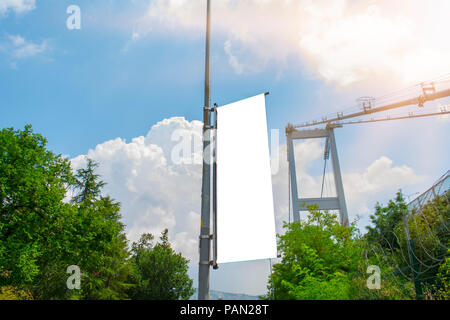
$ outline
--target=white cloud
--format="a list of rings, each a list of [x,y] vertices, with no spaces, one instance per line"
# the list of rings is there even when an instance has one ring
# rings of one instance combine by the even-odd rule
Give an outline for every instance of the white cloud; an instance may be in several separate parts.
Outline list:
[[[10,37],[11,43],[16,47],[23,46],[25,43],[25,39],[23,38],[19,35],[13,35],[11,36]]]
[[[344,187],[346,194],[351,216],[356,217],[356,215],[366,216],[370,214],[373,210],[374,201],[385,201],[394,197],[395,192],[405,187],[416,185],[424,181],[425,176],[417,175],[412,168],[405,165],[399,166],[393,166],[393,161],[386,157],[381,157],[373,162],[363,173],[346,173],[343,178],[344,182]],[[370,203],[373,207],[368,207]]]
[[[421,81],[450,71],[450,63],[447,58],[450,54],[450,44],[442,40],[442,30],[450,30],[450,21],[446,16],[450,10],[450,2],[443,0],[435,0],[431,6],[424,6],[423,1],[417,0],[408,1],[407,5],[400,1],[385,1],[367,0],[363,1],[331,0],[314,1],[308,0],[250,0],[246,1],[221,0],[212,2],[213,36],[225,37],[224,50],[229,59],[229,63],[237,73],[259,71],[270,61],[275,61],[286,68],[286,59],[290,56],[295,56],[308,65],[309,69],[328,82],[340,86],[345,86],[363,81],[377,81],[381,79],[399,82],[403,84]],[[170,30],[175,33],[188,33],[194,36],[203,36],[204,26],[205,3],[200,1],[164,0],[152,1],[146,14],[136,22],[135,31],[144,36],[159,29]]]
[[[227,40],[224,45],[224,49],[229,59],[229,63],[230,65],[234,70],[237,74],[241,74],[244,72],[244,68],[239,62],[236,56],[233,54],[232,49],[232,45],[230,40]]]
[[[49,49],[48,43],[44,40],[39,44],[33,43],[35,42],[25,40],[22,36],[18,35],[11,35],[9,37],[11,45],[12,45],[10,49],[12,57],[19,59],[27,58],[35,56],[39,54],[43,53]]]
[[[10,10],[14,11],[16,13],[21,13],[35,9],[35,0],[1,0],[0,3],[0,14],[5,14]]]
[[[0,53],[2,53],[9,57],[10,61],[10,67],[13,69],[17,69],[17,61],[22,59],[31,58],[36,56],[41,55],[50,50],[50,46],[46,40],[44,40],[40,43],[36,43],[30,40],[26,39],[20,35],[6,35],[6,41],[0,42]]]
[[[202,125],[199,121],[189,122],[182,118],[171,118],[154,125],[147,136],[135,138],[129,143],[119,138],[100,144],[86,155],[79,156],[72,160],[72,166],[76,169],[84,165],[88,157],[100,162],[99,172],[107,183],[105,192],[121,202],[124,221],[127,225],[127,231],[130,239],[136,242],[142,233],[149,232],[158,235],[165,228],[169,228],[176,249],[181,251],[191,259],[195,259],[196,246],[189,245],[197,242],[198,230],[200,223],[199,215],[201,175],[201,164],[185,164],[179,165],[172,163],[171,158],[172,149],[178,142],[172,140],[172,135],[175,130],[180,129],[191,132],[196,136],[201,136]]]

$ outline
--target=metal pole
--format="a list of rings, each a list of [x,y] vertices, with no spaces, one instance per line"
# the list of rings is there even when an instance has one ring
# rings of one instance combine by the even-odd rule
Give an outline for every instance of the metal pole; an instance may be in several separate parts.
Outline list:
[[[291,191],[290,189],[292,199],[293,215],[294,222],[300,221],[300,208],[298,199],[299,197],[298,193],[297,180],[295,161],[294,149],[294,145],[293,140],[289,133],[287,136],[288,159],[289,163],[289,170],[291,185]]]
[[[343,185],[338,156],[335,137],[333,128],[329,132],[329,139],[331,155],[333,167],[334,176],[336,191],[338,197],[340,212],[341,225],[345,226],[349,225],[347,209],[345,199],[345,195]]]
[[[210,228],[210,215],[211,203],[210,199],[211,181],[210,182],[211,177],[210,154],[205,154],[205,151],[209,152],[211,122],[210,112],[211,107],[210,90],[210,0],[207,0],[207,16],[206,39],[205,72],[204,116],[203,139],[203,167],[202,190],[201,221],[200,246],[199,249],[200,253],[199,268],[198,300],[209,300],[210,259],[210,245],[211,241]]]

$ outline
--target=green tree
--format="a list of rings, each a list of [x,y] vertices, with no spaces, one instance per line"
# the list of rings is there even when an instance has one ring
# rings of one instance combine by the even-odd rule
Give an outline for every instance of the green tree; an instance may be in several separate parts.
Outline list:
[[[273,266],[273,272],[269,279],[268,294],[269,299],[286,300],[351,299],[353,294],[352,287],[352,279],[354,274],[358,269],[361,251],[353,237],[357,234],[354,224],[350,227],[341,226],[338,222],[336,215],[326,212],[320,212],[316,206],[308,207],[310,213],[307,220],[285,225],[286,233],[280,236],[278,247],[282,254],[282,262]]]
[[[75,186],[79,193],[74,196],[70,205],[70,209],[59,216],[52,225],[52,229],[47,236],[48,242],[45,253],[38,260],[41,272],[36,278],[33,284],[32,289],[34,296],[39,299],[127,299],[126,291],[129,285],[125,282],[131,271],[129,259],[128,243],[124,231],[125,227],[121,221],[120,204],[108,197],[101,196],[101,189],[105,184],[99,178],[95,171],[98,165],[89,160],[86,168],[78,169],[76,176],[77,180]],[[68,290],[66,282],[69,275],[66,271],[69,265],[77,265],[81,270],[81,290]]]
[[[417,267],[420,273],[420,280],[429,298],[433,298],[437,295],[442,296],[442,285],[445,289],[445,282],[440,281],[439,276],[443,274],[442,268],[444,268],[446,259],[449,257],[450,239],[449,235],[450,219],[450,190],[442,195],[438,195],[425,203],[421,209],[413,207],[409,213],[408,224],[411,239],[414,241],[414,254],[418,262]],[[403,226],[399,226],[397,230],[402,248],[402,252],[407,252],[406,237]]]
[[[443,300],[450,300],[450,249],[448,249],[447,256],[444,261],[440,266],[437,274],[435,283],[432,288],[433,290],[432,294],[434,299]]]
[[[361,299],[388,299],[392,300],[403,299],[410,299],[414,298],[414,286],[404,275],[409,273],[410,269],[409,264],[409,258],[405,240],[400,238],[404,235],[403,222],[403,218],[408,212],[408,207],[401,190],[399,190],[394,199],[390,200],[386,206],[379,203],[376,204],[374,214],[370,216],[372,225],[367,227],[368,232],[364,236],[361,245],[364,249],[364,258],[361,262],[360,281],[357,285],[359,289],[358,296]],[[366,267],[374,265],[380,268],[382,279],[382,285],[380,290],[369,290],[363,280]]]
[[[188,266],[189,261],[180,254],[175,253],[171,247],[168,238],[168,230],[166,229],[162,234],[158,243],[153,243],[154,237],[150,234],[143,234],[138,242],[132,245],[133,274],[131,280],[134,286],[130,291],[130,298],[137,300],[188,300],[194,293],[192,278],[191,280],[187,274]]]
[[[76,218],[73,222],[71,231],[74,242],[71,255],[75,265],[79,266],[82,272],[81,291],[78,298],[87,299],[123,299],[128,298],[126,293],[130,286],[127,280],[131,271],[131,267],[129,259],[128,242],[124,231],[125,225],[121,222],[120,205],[108,196],[104,197],[101,193],[102,188],[106,185],[95,171],[99,164],[88,158],[87,167],[77,170],[75,187],[80,192],[72,198],[72,202],[76,208]]]
[[[403,216],[408,212],[408,208],[402,193],[401,190],[398,191],[394,200],[390,200],[387,206],[383,206],[377,202],[374,215],[370,215],[372,226],[367,227],[368,231],[366,237],[369,242],[376,242],[385,249],[392,250],[399,247],[399,243],[395,231],[397,226],[402,223]]]
[[[450,244],[448,234],[448,223],[450,216],[449,193],[435,197],[419,208],[408,208],[400,191],[394,200],[390,201],[387,207],[376,206],[376,213],[372,217],[373,226],[368,228],[369,232],[365,235],[363,244],[365,252],[365,265],[376,265],[380,267],[383,277],[383,289],[376,292],[369,292],[361,288],[361,295],[367,298],[392,299],[414,299],[416,296],[411,278],[412,274],[411,264],[405,230],[404,217],[408,217],[406,221],[411,238],[414,244],[414,257],[419,262],[415,265],[420,275],[418,279],[427,295],[431,298],[446,284],[438,280],[438,273],[443,262],[448,254],[447,250]]]
[[[407,300],[414,299],[415,295],[413,282],[403,275],[410,273],[410,267],[406,264],[401,264],[405,262],[401,254],[398,254],[398,249],[394,252],[382,249],[378,243],[369,243],[365,237],[358,242],[363,251],[359,265],[358,271],[354,278],[353,287],[355,294],[354,299],[361,300]],[[369,266],[375,266],[379,268],[381,280],[380,289],[370,289],[367,285],[367,280],[370,275],[367,272]]]
[[[0,298],[71,299],[120,299],[127,298],[126,291],[130,288],[125,281],[128,277],[131,270],[128,247],[120,214],[120,205],[108,197],[101,197],[101,188],[105,185],[95,172],[97,164],[89,159],[87,168],[80,169],[74,178],[69,161],[47,149],[47,140],[39,134],[33,132],[31,126],[26,126],[24,130],[2,129],[0,133]],[[66,283],[69,276],[66,271],[69,265],[78,265],[82,272],[81,290],[68,290]],[[71,203],[65,200],[68,188],[75,188],[78,192]]]
[[[78,193],[72,200],[73,203],[87,203],[93,201],[100,198],[102,188],[107,184],[100,180],[100,176],[94,171],[98,168],[99,164],[92,160],[88,158],[86,168],[82,168],[78,170],[76,176],[74,185],[74,189],[79,191]]]
[[[161,235],[160,243],[153,245],[151,235],[144,235],[139,243],[133,246],[133,257],[131,257],[120,213],[120,205],[108,196],[101,195],[104,185],[96,171],[98,164],[88,158],[86,167],[78,170],[74,176],[68,160],[47,150],[45,138],[33,132],[30,125],[23,130],[4,129],[0,131],[0,299],[129,299],[128,292],[135,299],[187,299],[193,294],[192,281],[187,275],[187,260],[171,250],[167,230]],[[66,271],[70,265],[77,265],[81,270],[81,290],[68,290],[66,282],[69,276]],[[77,191],[71,202],[65,200],[68,189]]]
[[[27,290],[32,289],[36,280],[42,273],[42,266],[41,262],[46,260],[49,249],[53,247],[52,236],[55,232],[55,226],[61,218],[71,211],[70,205],[63,202],[66,192],[66,186],[71,184],[73,179],[69,162],[61,156],[46,149],[47,140],[39,134],[33,133],[31,125],[27,125],[23,130],[4,129],[0,131],[0,286],[11,286],[20,290]]]

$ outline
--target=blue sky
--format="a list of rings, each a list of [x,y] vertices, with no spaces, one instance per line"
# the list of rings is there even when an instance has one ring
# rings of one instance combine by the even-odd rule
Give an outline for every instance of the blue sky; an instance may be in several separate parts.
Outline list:
[[[4,53],[1,63],[2,112],[0,122],[1,127],[22,127],[27,123],[32,123],[35,129],[48,137],[50,147],[58,152],[74,156],[85,152],[100,142],[117,137],[131,138],[145,133],[149,127],[162,119],[180,115],[189,120],[202,119],[204,44],[203,33],[188,39],[172,34],[152,34],[145,40],[124,52],[132,31],[132,25],[119,31],[103,28],[96,20],[97,14],[106,20],[109,13],[112,20],[123,12],[133,12],[136,17],[145,6],[119,1],[108,1],[80,2],[82,10],[82,30],[68,30],[65,25],[68,16],[64,10],[74,1],[38,1],[35,10],[18,15],[11,12],[0,21],[2,42],[8,42],[8,36],[18,35],[37,44],[48,42],[48,49],[41,54],[24,59],[16,60]],[[222,104],[270,90],[277,97],[276,106],[269,110],[272,127],[284,127],[286,117],[281,114],[288,104],[294,106],[313,84],[297,76],[302,70],[301,64],[296,62],[295,71],[285,72],[282,79],[276,79],[277,68],[268,66],[264,74],[237,75],[226,65],[219,67],[226,59],[221,48],[222,39],[213,42],[213,101]],[[296,92],[284,89],[294,82],[302,90]],[[17,69],[11,67],[12,62],[17,64]]]
[[[74,167],[83,163],[83,155],[89,155],[104,164],[102,174],[110,186],[107,191],[126,205],[123,214],[133,240],[142,229],[132,227],[143,223],[131,211],[143,207],[145,217],[159,228],[147,227],[154,232],[165,225],[172,226],[175,246],[195,259],[197,233],[182,228],[185,214],[180,207],[188,207],[195,225],[199,212],[199,192],[186,196],[186,203],[173,204],[163,195],[185,193],[150,176],[154,189],[138,195],[123,187],[134,183],[134,173],[140,170],[129,154],[129,149],[157,145],[166,153],[170,143],[167,130],[181,126],[197,132],[200,127],[192,121],[202,118],[204,63],[204,10],[202,2],[149,0],[122,1],[0,0],[0,127],[22,128],[26,124],[32,124],[35,130],[48,138],[49,148],[74,160]],[[448,27],[447,19],[441,19],[449,4],[444,1],[436,1],[432,8],[423,8],[421,1],[411,1],[406,9],[399,2],[383,1],[326,1],[312,2],[304,0],[285,2],[252,0],[244,3],[222,0],[213,3],[212,64],[212,102],[222,105],[268,91],[267,112],[269,129],[281,129],[281,144],[286,124],[303,122],[352,107],[359,96],[379,96],[450,72],[449,45],[441,42],[437,31]],[[418,119],[398,122],[351,126],[337,130],[336,135],[351,217],[362,214],[364,225],[376,201],[387,202],[400,187],[409,195],[423,191],[448,170],[450,152],[448,147],[449,119]],[[219,290],[262,294],[269,265],[253,262],[224,268],[213,280],[212,288]],[[287,220],[284,176],[274,177],[277,221]],[[321,165],[317,145],[307,145],[304,171],[317,180]],[[68,30],[66,8],[73,3],[81,7],[82,30]],[[426,105],[432,111],[449,103],[446,99]],[[132,144],[133,138],[146,137],[146,145]],[[225,279],[237,273],[243,278],[230,283]],[[181,242],[192,243],[194,248],[183,249]],[[184,116],[185,122],[170,119]],[[197,167],[188,169],[198,173]],[[118,177],[122,167],[124,176]],[[417,106],[406,110],[417,111]]]

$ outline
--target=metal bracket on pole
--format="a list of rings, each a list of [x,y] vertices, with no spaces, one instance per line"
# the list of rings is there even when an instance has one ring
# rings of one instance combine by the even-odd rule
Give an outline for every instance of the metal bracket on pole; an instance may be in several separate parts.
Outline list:
[[[208,114],[209,118],[210,119],[211,119],[211,115],[214,111],[214,108],[210,108],[205,106],[204,108],[204,112]],[[209,124],[205,124],[204,127],[205,129],[210,130],[215,128],[213,124],[212,126],[210,122]]]
[[[297,223],[300,219],[300,211],[308,211],[307,206],[317,204],[320,210],[339,210],[340,214],[340,221],[341,225],[349,226],[348,216],[342,180],[336,145],[334,133],[334,128],[297,131],[292,125],[288,124],[286,130],[288,154],[289,170],[290,175],[294,220]],[[297,182],[296,165],[294,150],[294,141],[297,140],[313,139],[314,138],[327,138],[329,146],[329,152],[332,160],[334,177],[336,189],[337,197],[323,198],[299,198]]]

